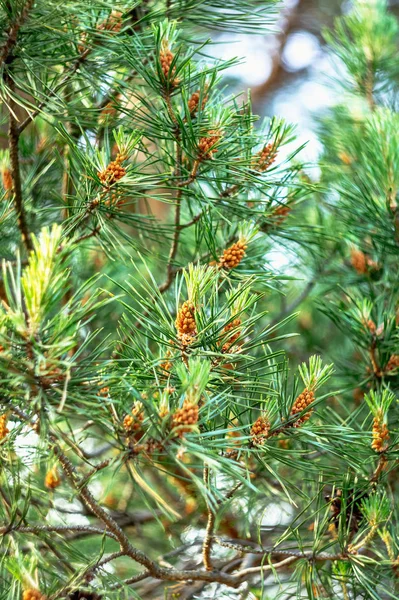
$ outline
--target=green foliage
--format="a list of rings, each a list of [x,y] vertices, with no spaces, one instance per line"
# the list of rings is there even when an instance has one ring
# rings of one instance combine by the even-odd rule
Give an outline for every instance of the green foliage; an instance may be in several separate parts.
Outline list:
[[[222,86],[223,72],[235,62],[214,60],[208,31],[222,28],[234,32],[263,31],[275,12],[275,1],[162,1],[110,4],[102,1],[0,1],[0,91],[8,148],[1,153],[0,248],[3,259],[0,313],[0,598],[29,600],[221,597],[396,598],[399,551],[396,478],[398,433],[396,411],[399,382],[398,325],[398,116],[392,99],[397,87],[397,22],[383,2],[358,2],[326,38],[344,70],[345,98],[319,125],[323,151],[319,181],[310,181],[300,160],[294,127],[275,117],[259,124],[249,97],[229,96]],[[295,310],[312,290],[319,294],[318,305],[341,334],[342,345],[325,339],[322,352],[310,331],[309,352],[295,354],[303,340],[296,337]],[[291,305],[283,301],[297,272],[310,282]],[[272,260],[276,249],[292,257],[296,270],[278,271]]]

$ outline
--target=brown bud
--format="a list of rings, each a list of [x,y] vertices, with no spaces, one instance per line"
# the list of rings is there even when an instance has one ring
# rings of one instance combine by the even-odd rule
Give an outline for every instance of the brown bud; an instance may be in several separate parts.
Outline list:
[[[351,251],[351,263],[353,267],[359,274],[363,274],[367,273],[367,260],[366,256],[361,250],[353,248]]]
[[[385,371],[389,372],[390,371],[396,371],[399,367],[399,355],[397,354],[393,354],[389,359],[387,364],[385,368]]]
[[[240,336],[241,332],[237,329],[241,324],[241,319],[237,318],[224,327],[223,332],[225,334],[234,329],[237,331],[231,335],[227,341],[223,344],[222,349],[222,353],[228,353],[235,343]]]
[[[194,318],[195,309],[194,304],[189,301],[185,301],[179,310],[176,319],[175,324],[177,331],[178,337],[181,341],[184,346],[188,346],[192,343],[197,333],[196,329],[195,316]]]
[[[385,451],[388,447],[389,433],[387,425],[383,421],[383,417],[380,411],[375,417],[373,421],[372,432],[372,442],[371,446],[374,451],[381,453]]]
[[[192,94],[188,101],[188,106],[190,113],[192,116],[197,112],[200,100],[201,93],[200,89]],[[206,104],[208,97],[207,95],[204,95],[203,98],[201,105],[202,110],[203,110]]]
[[[45,486],[50,489],[55,489],[60,486],[62,482],[56,468],[54,468],[47,472],[47,473],[45,477]]]
[[[267,143],[261,151],[256,154],[252,162],[252,168],[260,172],[264,172],[275,162],[277,155],[277,151],[275,143]]]
[[[13,186],[11,170],[5,167],[2,171],[2,181],[3,187],[6,192],[10,192],[12,190]]]

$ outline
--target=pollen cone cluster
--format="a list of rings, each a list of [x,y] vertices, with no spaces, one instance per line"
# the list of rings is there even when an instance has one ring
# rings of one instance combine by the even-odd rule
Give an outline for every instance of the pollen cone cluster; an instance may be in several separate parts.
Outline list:
[[[293,416],[300,413],[308,407],[315,399],[313,391],[309,390],[306,387],[303,392],[297,397],[295,401],[290,414]],[[300,426],[309,419],[313,411],[310,410],[304,414],[299,419],[294,422],[293,427],[298,427]]]
[[[24,591],[22,596],[22,600],[46,600],[46,596],[42,594],[39,590],[32,589],[28,589]]]
[[[166,45],[160,52],[159,57],[160,62],[162,71],[166,79],[170,80],[170,83],[174,86],[178,85],[179,81],[178,79],[174,78],[175,70],[175,66],[171,71],[171,65],[174,59],[174,55]]]
[[[189,400],[185,400],[182,407],[175,412],[172,417],[172,427],[179,429],[177,433],[178,437],[183,437],[184,433],[190,432],[192,428],[198,421],[199,414],[199,410],[198,405]]]
[[[111,32],[117,33],[121,30],[122,24],[122,12],[117,10],[113,10],[110,15],[108,19],[99,25],[97,29],[100,30],[113,31]]]
[[[179,310],[176,319],[175,324],[177,331],[178,337],[184,346],[188,346],[192,343],[197,333],[196,329],[195,316],[194,318],[195,311],[195,307],[193,303],[189,301],[185,301]]]
[[[268,420],[264,417],[260,416],[251,427],[251,435],[252,441],[254,445],[264,445],[267,439],[270,429],[270,424]]]
[[[125,416],[123,423],[123,427],[128,434],[136,433],[140,431],[142,427],[142,423],[144,418],[143,405],[141,402],[138,401],[134,403],[133,408],[131,414]]]
[[[393,355],[391,355],[391,357],[389,359],[385,369],[387,371],[394,371],[398,369],[399,367],[399,355],[395,354]]]
[[[385,451],[388,447],[389,433],[387,425],[383,421],[383,417],[381,413],[378,413],[375,417],[373,422],[372,431],[372,442],[371,446],[373,450],[380,453]]]
[[[188,101],[188,107],[191,115],[193,115],[197,112],[199,105],[200,100],[201,92],[202,91],[198,90],[192,94]],[[203,99],[201,104],[201,108],[204,109],[208,96],[204,94]]]
[[[276,225],[280,225],[285,219],[291,211],[291,207],[290,207],[286,205],[281,205],[274,210],[273,214],[274,222]]]
[[[212,158],[213,154],[217,152],[217,150],[215,147],[221,138],[221,133],[217,130],[210,130],[208,135],[201,138],[198,143],[198,152],[200,160],[206,160]]]
[[[105,170],[97,172],[97,174],[101,182],[105,186],[110,186],[119,180],[126,175],[126,169],[122,166],[122,162],[127,159],[126,155],[118,153],[118,154],[114,161],[109,163]]]
[[[7,427],[7,416],[8,415],[4,414],[0,416],[0,440],[4,439],[7,435],[9,432],[8,428]]]
[[[61,479],[58,473],[56,468],[54,468],[47,472],[47,473],[45,477],[45,486],[50,489],[55,489],[61,485]]]
[[[247,247],[247,242],[243,239],[241,239],[225,250],[219,260],[219,268],[232,269],[238,266],[242,260],[245,255]]]
[[[241,323],[241,319],[235,318],[232,322],[225,326],[222,333],[226,334],[232,330],[236,330],[228,339],[223,345],[222,350],[223,353],[228,353],[235,343],[240,336],[241,332],[238,328],[240,327]]]
[[[275,162],[277,155],[275,144],[271,143],[266,145],[259,153],[258,152],[254,158],[252,166],[256,171],[264,172]]]

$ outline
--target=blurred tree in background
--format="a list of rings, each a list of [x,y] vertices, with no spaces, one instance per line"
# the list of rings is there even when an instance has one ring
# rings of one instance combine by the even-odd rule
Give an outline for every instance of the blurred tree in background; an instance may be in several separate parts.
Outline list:
[[[113,5],[100,0],[1,0],[0,84],[3,149],[1,153],[0,249],[3,259],[0,314],[0,598],[21,600],[164,598],[308,598],[398,598],[399,539],[396,501],[399,292],[398,284],[399,210],[399,145],[396,120],[398,22],[381,0],[356,2],[325,36],[333,59],[338,103],[318,124],[323,150],[319,167],[304,163],[294,127],[276,116],[261,122],[253,113],[250,94],[228,94],[222,77],[237,61],[217,59],[212,42],[222,32],[259,34],[271,27],[279,15],[275,1],[144,0]],[[281,65],[277,58],[272,74],[275,85]]]

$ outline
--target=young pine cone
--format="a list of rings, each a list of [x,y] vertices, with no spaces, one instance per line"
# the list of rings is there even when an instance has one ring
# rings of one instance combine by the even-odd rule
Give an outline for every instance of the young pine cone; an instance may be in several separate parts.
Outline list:
[[[126,169],[120,164],[127,158],[126,155],[118,154],[115,160],[109,163],[105,170],[97,172],[97,174],[102,184],[106,186],[110,186],[120,179],[126,175]]]
[[[221,138],[221,133],[216,130],[210,130],[207,136],[200,138],[198,145],[198,154],[200,160],[206,160],[212,158],[213,154],[217,152],[215,146]]]
[[[192,94],[188,101],[188,106],[190,113],[192,116],[197,112],[200,100],[200,96],[201,94],[200,89]],[[204,109],[208,96],[204,94],[202,102],[201,107],[203,109]]]
[[[7,416],[8,415],[4,414],[0,416],[0,440],[4,439],[9,432],[9,430],[6,425],[7,425]]]
[[[255,155],[252,166],[254,169],[260,172],[265,172],[275,161],[277,156],[277,152],[274,143],[270,143],[265,145],[263,149]]]
[[[399,355],[395,354],[393,354],[389,359],[387,364],[385,368],[385,371],[394,371],[398,369],[399,367]]]
[[[50,489],[55,489],[60,486],[62,482],[56,468],[54,468],[47,472],[47,473],[45,477],[45,486]]]
[[[290,416],[293,416],[300,413],[308,407],[315,399],[313,391],[309,390],[306,387],[301,394],[297,397],[291,410]],[[311,409],[293,423],[293,427],[298,427],[300,426],[309,419],[313,411]]]
[[[245,255],[247,247],[246,241],[243,239],[241,239],[225,250],[219,260],[219,267],[226,269],[232,269],[238,266],[242,260]]]
[[[188,400],[185,400],[182,407],[175,412],[172,417],[172,428],[179,428],[177,434],[179,437],[183,437],[184,433],[187,433],[191,431],[193,427],[198,421],[199,414],[199,410],[198,405]]]
[[[264,445],[267,439],[270,429],[270,424],[268,420],[264,417],[260,416],[251,427],[251,433],[252,443],[255,445]]]
[[[173,87],[179,85],[179,80],[174,77],[176,68],[171,69],[171,65],[174,59],[174,55],[166,45],[160,52],[159,58],[161,66],[162,71],[165,77],[170,83]]]
[[[13,184],[12,179],[11,170],[5,167],[2,171],[2,181],[3,187],[5,191],[9,192],[12,190]]]
[[[351,251],[351,263],[353,267],[359,274],[363,274],[367,273],[367,262],[366,255],[360,250],[353,248]]]
[[[228,353],[242,333],[237,329],[241,324],[241,319],[237,318],[223,328],[223,333],[227,333],[232,330],[236,328],[236,332],[232,334],[230,338],[223,344],[222,351],[224,353]]]
[[[29,589],[24,591],[22,596],[22,600],[47,600],[47,597],[40,592],[40,591],[33,589]]]
[[[125,430],[128,434],[136,433],[140,431],[142,427],[142,423],[144,418],[143,407],[142,402],[135,402],[133,406],[132,413],[128,415],[126,415],[123,421],[123,426]]]
[[[389,433],[387,425],[383,422],[382,415],[378,414],[374,419],[372,429],[372,442],[371,446],[374,451],[381,453],[385,451],[388,447]]]
[[[197,333],[195,319],[194,315],[195,311],[194,303],[186,300],[180,308],[176,318],[175,325],[177,330],[178,338],[180,339],[184,346],[190,345],[193,341]]]

